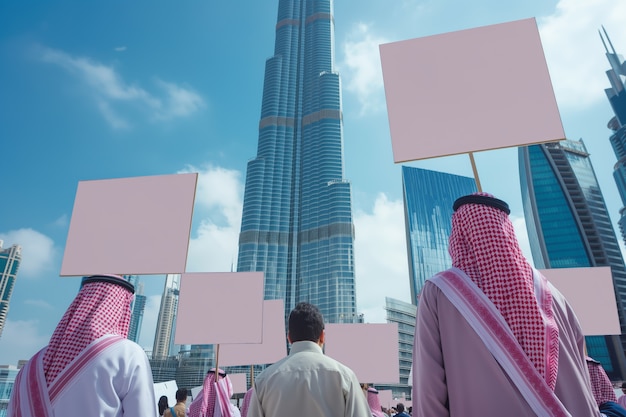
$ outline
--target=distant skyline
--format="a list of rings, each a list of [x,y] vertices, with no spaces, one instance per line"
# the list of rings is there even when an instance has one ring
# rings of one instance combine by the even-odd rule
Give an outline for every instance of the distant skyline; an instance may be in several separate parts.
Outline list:
[[[0,212],[0,237],[7,247],[15,243],[23,247],[22,261],[0,347],[0,358],[10,364],[28,358],[47,343],[54,327],[77,292],[79,279],[58,277],[77,181],[196,171],[200,172],[187,271],[230,271],[237,258],[237,244],[242,211],[243,185],[247,162],[255,156],[265,60],[272,54],[277,2],[235,2],[162,4],[118,1],[88,4],[72,0],[51,3],[35,1],[0,3],[0,131],[3,159],[3,203]],[[609,68],[598,32],[603,24],[617,50],[626,51],[626,3],[621,0],[539,0],[503,2],[484,0],[463,3],[453,2],[363,0],[335,3],[336,67],[342,78],[345,177],[351,181],[355,230],[355,263],[357,311],[365,314],[365,322],[385,322],[385,296],[410,301],[402,202],[401,168],[393,164],[378,49],[379,44],[536,16],[566,135],[571,139],[584,138],[613,222],[616,226],[622,205],[612,175],[616,159],[610,145],[607,124],[613,113],[603,91],[610,86],[604,72]],[[528,255],[515,149],[475,153],[482,188],[511,204],[512,218]],[[151,350],[164,277],[143,277],[147,299],[140,344]],[[408,165],[472,177],[468,158],[462,155]]]

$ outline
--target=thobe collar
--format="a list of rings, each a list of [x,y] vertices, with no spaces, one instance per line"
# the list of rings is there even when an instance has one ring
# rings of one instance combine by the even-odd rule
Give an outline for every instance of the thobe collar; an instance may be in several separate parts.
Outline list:
[[[322,348],[315,342],[309,341],[300,341],[292,343],[289,355],[290,355],[302,352],[311,352],[323,354]]]

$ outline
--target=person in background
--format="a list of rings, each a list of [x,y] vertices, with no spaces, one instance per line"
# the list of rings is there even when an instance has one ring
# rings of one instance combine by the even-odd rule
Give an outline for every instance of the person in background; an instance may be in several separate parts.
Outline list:
[[[396,409],[398,413],[394,416],[397,417],[411,417],[406,413],[405,412],[405,407],[403,403],[399,403],[396,405]]]
[[[537,271],[527,261],[521,251],[509,216],[510,210],[506,203],[487,193],[477,193],[456,199],[453,207],[452,228],[448,243],[453,267],[427,280],[421,292],[416,321],[413,362],[412,404],[415,416],[423,417],[442,416],[467,416],[498,417],[503,415],[520,416],[601,416],[592,394],[584,357],[584,336],[574,312],[563,296]]]
[[[168,400],[167,396],[164,395],[159,398],[158,405],[159,416],[163,416],[164,412],[167,408],[169,408]]]
[[[617,403],[617,399],[612,384],[600,362],[586,355],[586,361],[590,378],[592,392],[601,413],[607,417],[626,417],[626,409]]]
[[[622,391],[622,395],[618,398],[617,399],[618,405],[619,403],[622,407],[626,408],[626,382],[622,382],[621,387]]]
[[[186,412],[186,401],[188,396],[188,392],[186,388],[179,388],[175,393],[177,403],[173,407],[169,407],[165,411],[163,415],[165,417],[185,417],[187,413]]]
[[[289,315],[287,340],[292,344],[289,355],[265,369],[256,379],[247,417],[279,417],[288,416],[311,417],[371,417],[369,406],[354,372],[344,365],[335,360],[324,355],[322,349],[325,339],[323,316],[317,307],[309,303],[299,302]]]
[[[378,390],[373,387],[367,387],[366,392],[367,401],[371,411],[372,417],[387,417],[387,415],[383,412],[378,394]]]
[[[233,388],[230,379],[222,369],[217,370],[218,378],[216,382],[216,371],[214,367],[207,374],[204,380],[203,386],[200,392],[190,405],[188,413],[189,417],[240,417],[240,410],[229,402],[233,394]]]
[[[147,356],[140,346],[127,339],[131,312],[130,308],[134,293],[133,285],[118,275],[97,275],[84,278],[80,289],[54,331],[48,345],[33,356],[17,375],[7,412],[8,417],[42,417],[57,416],[72,417],[77,416],[122,417],[153,416],[157,410],[150,365]]]

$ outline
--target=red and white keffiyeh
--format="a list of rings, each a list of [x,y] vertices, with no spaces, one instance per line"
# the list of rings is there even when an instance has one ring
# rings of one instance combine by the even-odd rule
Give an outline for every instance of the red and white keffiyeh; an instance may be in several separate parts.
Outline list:
[[[449,249],[453,266],[463,270],[493,303],[502,315],[524,351],[537,370],[545,379],[551,389],[555,387],[558,368],[558,332],[551,305],[551,295],[548,293],[543,305],[539,306],[535,293],[532,268],[525,258],[520,248],[511,222],[507,213],[497,208],[481,204],[471,203],[461,205],[455,212],[452,218],[452,229],[449,241]],[[490,193],[474,193],[477,195],[494,198]]]
[[[216,383],[215,374],[215,370],[213,367],[207,374],[204,380],[202,389],[198,395],[190,405],[188,415],[191,417],[233,417],[230,407],[230,399],[233,394],[233,388],[230,380],[223,370],[218,370],[219,378],[218,383]]]
[[[101,337],[110,334],[119,335],[126,338],[128,334],[131,314],[130,308],[134,293],[127,288],[110,282],[91,282],[83,285],[57,326],[46,349],[43,359],[43,366],[48,387],[64,368],[90,344]],[[119,276],[109,275],[113,277],[122,280]]]
[[[617,402],[617,398],[611,382],[608,376],[602,367],[601,363],[588,356],[584,359],[586,359],[587,366],[589,373],[592,391],[595,400],[598,406],[608,401]]]
[[[367,388],[367,401],[371,411],[372,415],[378,417],[386,417],[385,413],[382,412],[382,408],[380,402],[378,391],[372,387]]]
[[[240,408],[241,413],[241,417],[246,417],[249,407],[250,402],[254,388],[250,388],[245,394],[242,403],[241,410]]]

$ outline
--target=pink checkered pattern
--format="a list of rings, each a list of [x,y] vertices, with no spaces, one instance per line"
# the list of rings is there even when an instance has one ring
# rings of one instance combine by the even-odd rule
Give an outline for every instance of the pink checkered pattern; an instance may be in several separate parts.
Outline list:
[[[551,307],[551,294],[544,294],[541,307],[534,292],[533,271],[520,249],[512,224],[506,213],[496,208],[478,204],[465,204],[458,208],[452,218],[452,230],[449,241],[449,250],[454,266],[464,271],[495,305],[506,321],[524,351],[537,370],[545,379],[552,390],[555,386],[558,369],[558,330]],[[483,196],[494,197],[486,193],[476,193]]]
[[[82,287],[57,326],[46,349],[43,359],[43,364],[46,381],[49,386],[64,368],[90,344],[104,335],[111,334],[119,335],[126,338],[128,334],[131,314],[130,307],[134,295],[127,289],[114,283],[101,282],[87,283]]]
[[[587,356],[586,359],[587,366],[589,373],[592,391],[594,397],[598,405],[598,406],[607,401],[617,402],[617,398],[610,380],[600,363]]]
[[[213,417],[214,415],[216,401],[219,401],[221,413],[222,417],[233,417],[229,406],[228,405],[233,394],[233,389],[232,384],[228,376],[225,377],[219,376],[219,385],[216,383],[215,372],[209,372],[205,378],[203,383],[203,387],[198,396],[190,405],[188,415],[191,417]],[[225,373],[220,369],[218,373]]]

